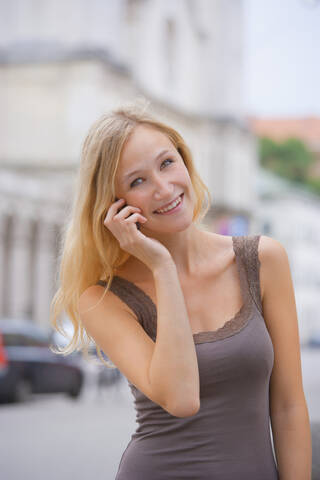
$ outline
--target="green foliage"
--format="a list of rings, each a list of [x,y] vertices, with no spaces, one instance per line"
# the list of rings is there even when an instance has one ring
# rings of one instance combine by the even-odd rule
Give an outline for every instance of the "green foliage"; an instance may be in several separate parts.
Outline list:
[[[309,189],[310,190],[315,193],[319,195],[320,195],[320,178],[309,178],[307,181],[307,185]]]
[[[296,138],[290,138],[280,143],[275,142],[269,138],[265,137],[259,138],[259,152],[261,165],[277,174],[295,182],[304,183],[308,183],[308,170],[313,162],[314,161],[312,153],[302,141]]]

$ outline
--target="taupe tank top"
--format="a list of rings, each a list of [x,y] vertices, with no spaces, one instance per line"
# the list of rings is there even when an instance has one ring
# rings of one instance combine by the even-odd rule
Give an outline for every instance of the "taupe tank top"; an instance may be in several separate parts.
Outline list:
[[[279,478],[276,463],[273,455],[269,414],[269,382],[274,360],[273,346],[263,316],[260,288],[258,246],[260,235],[232,237],[243,302],[241,309],[219,329],[193,334],[198,362],[200,381],[200,408],[197,414],[186,418],[175,417],[147,397],[127,380],[134,398],[137,427],[122,455],[115,480],[275,480]],[[119,276],[114,276],[110,289],[130,307],[149,336],[156,342],[157,310],[153,300],[135,284]],[[106,285],[105,281],[98,281],[99,285]]]

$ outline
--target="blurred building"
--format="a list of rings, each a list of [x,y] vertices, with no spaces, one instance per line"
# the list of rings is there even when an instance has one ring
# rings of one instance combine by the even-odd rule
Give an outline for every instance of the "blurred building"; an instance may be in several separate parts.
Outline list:
[[[56,287],[58,243],[72,195],[74,177],[79,161],[81,146],[89,126],[102,113],[140,96],[150,99],[153,113],[179,130],[193,151],[196,164],[213,197],[213,204],[206,220],[216,232],[228,234],[246,234],[254,230],[257,193],[254,182],[257,171],[257,149],[254,135],[248,128],[243,109],[243,0],[107,0],[71,0],[64,2],[49,0],[0,1],[0,230],[1,234],[0,253],[0,316],[28,316],[38,323],[48,323],[49,305]]]
[[[320,327],[319,304],[320,280],[320,196],[311,193],[302,187],[297,186],[283,178],[277,176],[262,167],[259,172],[257,186],[259,197],[257,216],[261,234],[272,237],[281,242],[286,249],[288,255],[294,286],[299,324],[300,339],[302,344],[307,343],[311,336],[319,332]]]
[[[311,336],[317,333],[320,329],[319,302],[320,280],[320,198],[306,189],[271,173],[260,167],[257,184],[259,201],[257,217],[261,226],[261,232],[277,239],[282,242],[288,253],[295,291],[300,331],[301,343],[307,343]],[[248,122],[254,134],[260,137],[267,137],[278,143],[290,138],[300,139],[312,153],[315,160],[308,171],[309,177],[320,178],[320,118],[314,117],[289,118],[281,117],[268,118],[262,117],[249,117]]]

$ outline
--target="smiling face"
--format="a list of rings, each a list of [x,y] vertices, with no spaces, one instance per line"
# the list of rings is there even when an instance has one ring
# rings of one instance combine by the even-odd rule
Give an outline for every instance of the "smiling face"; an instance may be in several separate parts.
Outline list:
[[[141,214],[146,217],[148,221],[140,226],[141,231],[146,233],[150,230],[154,233],[171,233],[184,230],[192,223],[195,200],[195,195],[189,173],[180,154],[166,135],[158,130],[147,125],[138,125],[133,131],[125,144],[120,158],[115,181],[115,189],[117,198],[124,198],[127,204],[141,208]],[[177,198],[181,203],[169,213],[156,213],[155,211],[165,207]]]

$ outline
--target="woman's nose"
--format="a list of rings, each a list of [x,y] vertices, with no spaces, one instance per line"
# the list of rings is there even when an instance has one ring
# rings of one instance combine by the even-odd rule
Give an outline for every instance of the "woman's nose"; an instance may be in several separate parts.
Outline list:
[[[155,181],[154,194],[155,198],[164,198],[169,197],[172,195],[173,189],[171,185],[170,184],[169,185],[167,180],[162,179],[158,177]]]

